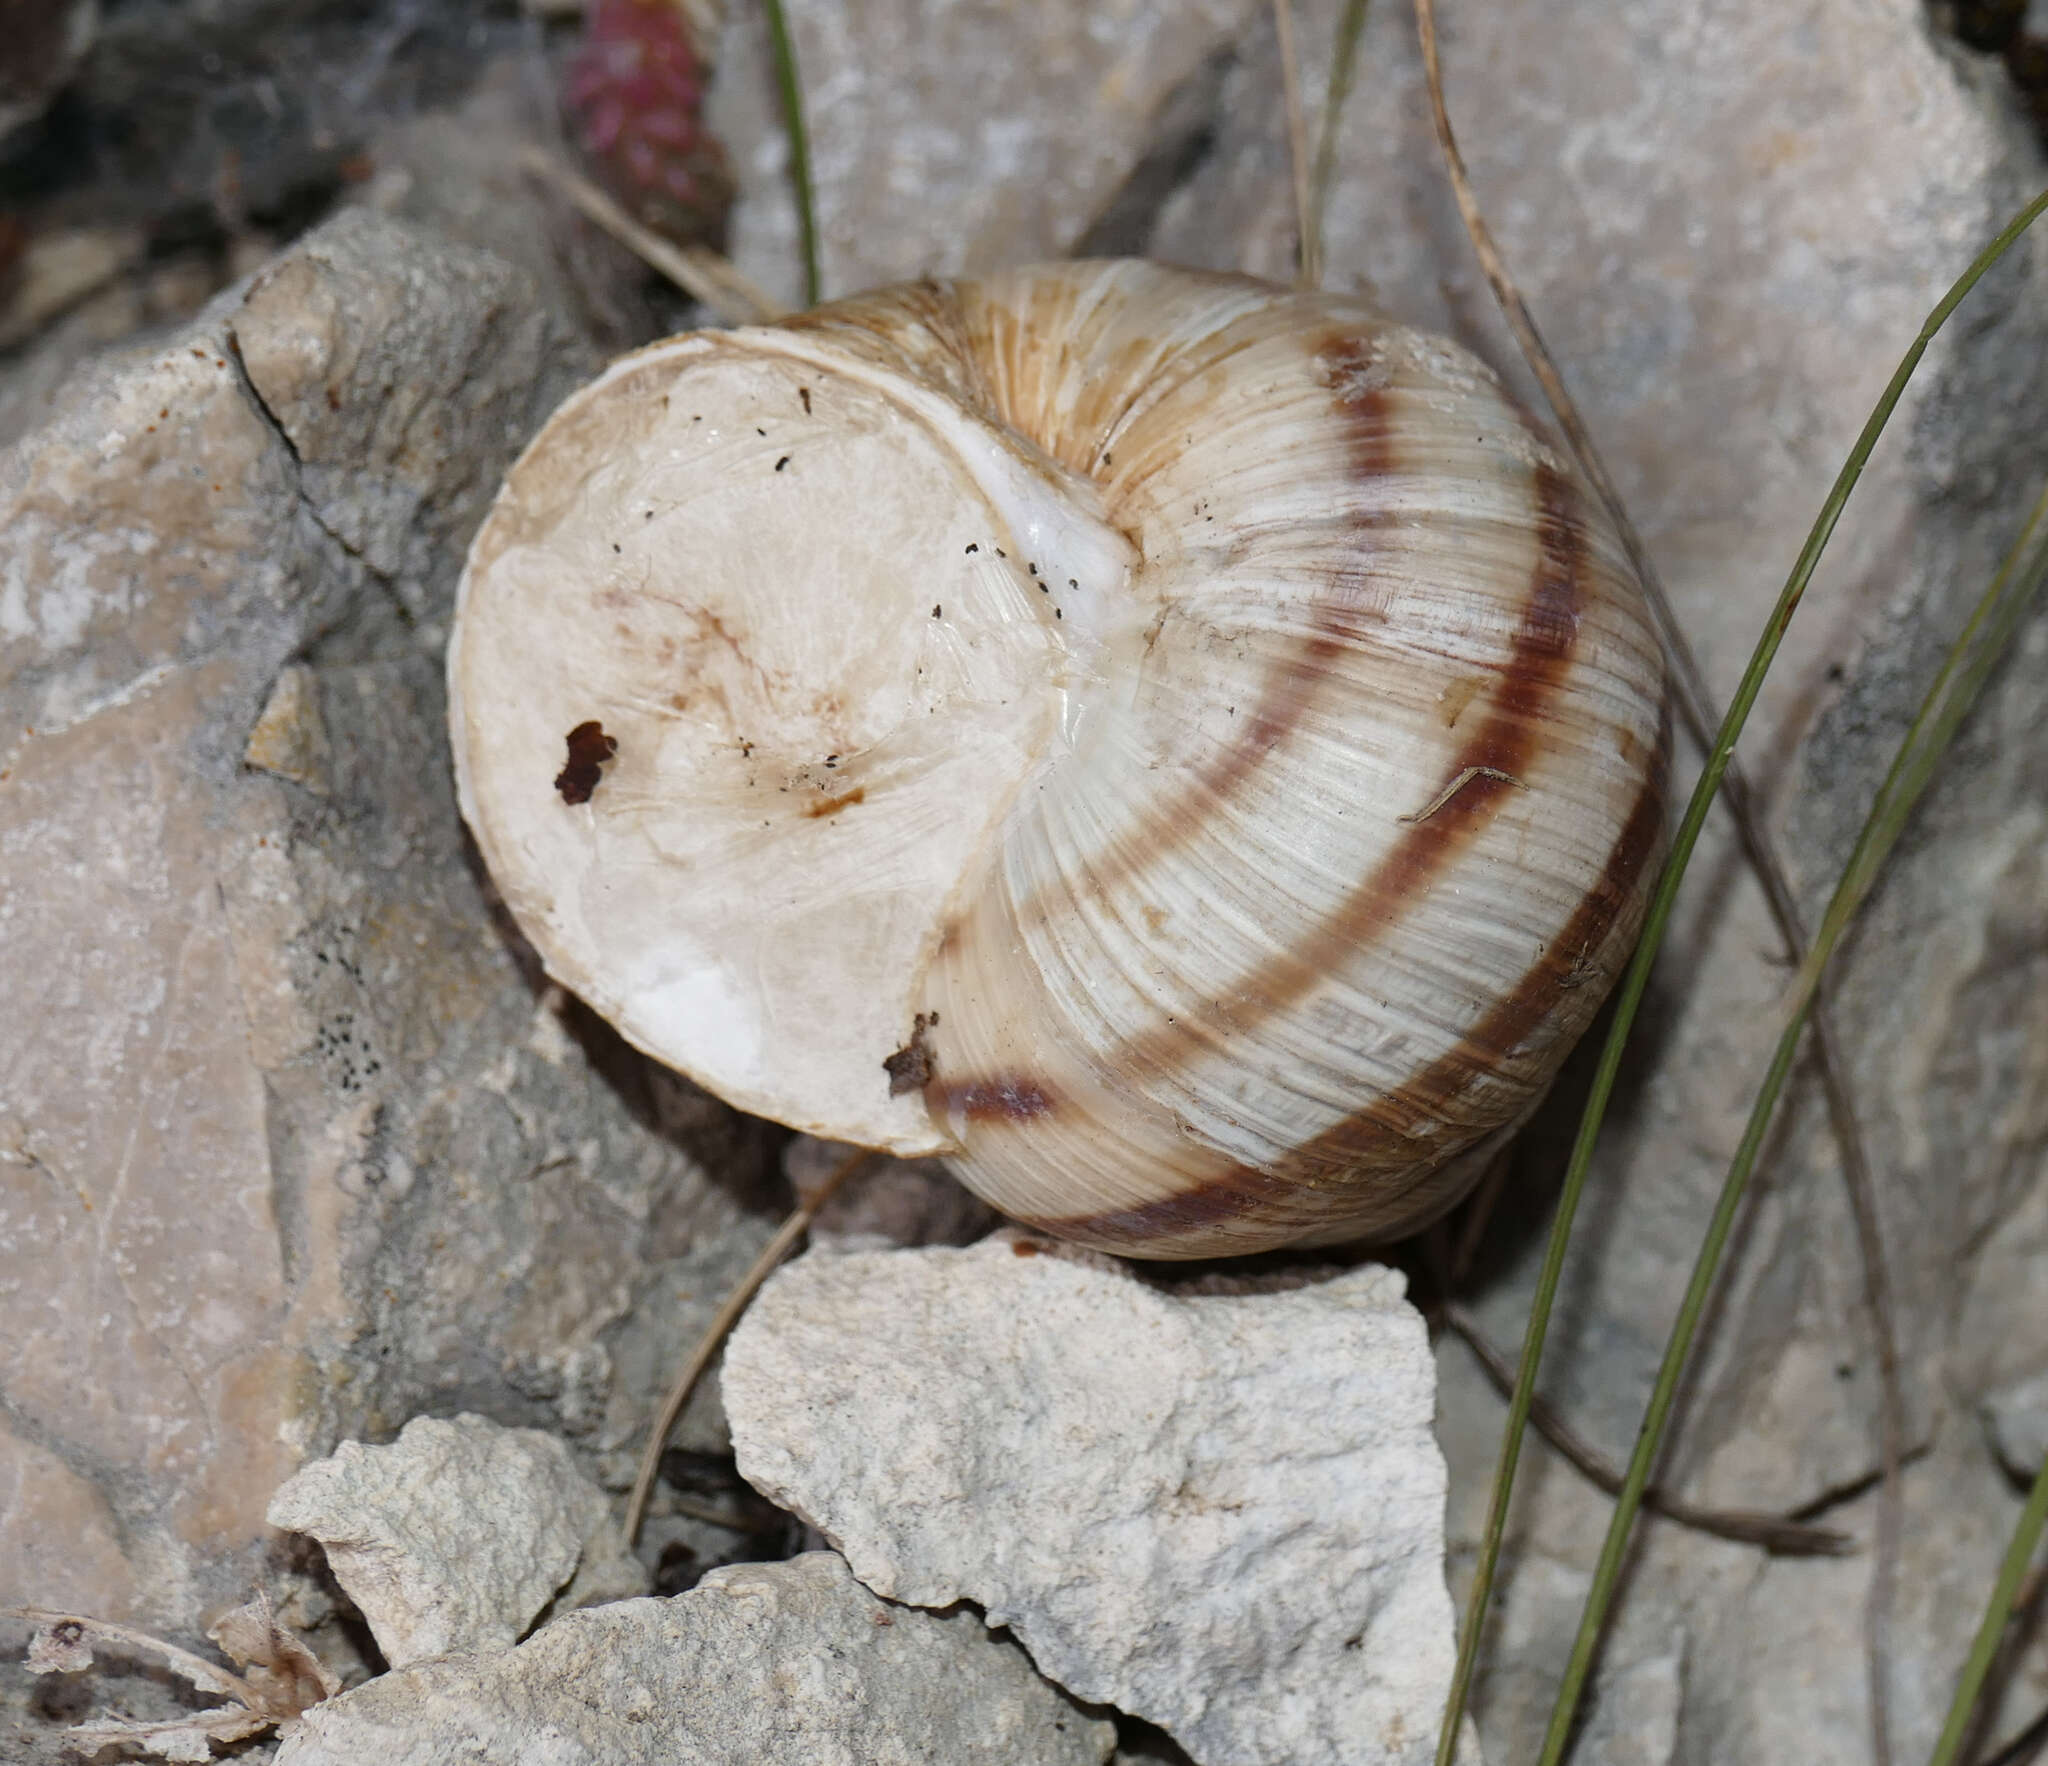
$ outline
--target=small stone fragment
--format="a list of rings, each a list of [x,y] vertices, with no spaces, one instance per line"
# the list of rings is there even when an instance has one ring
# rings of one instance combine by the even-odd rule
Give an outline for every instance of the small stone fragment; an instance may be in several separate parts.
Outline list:
[[[876,1592],[927,1607],[975,1600],[1077,1698],[1109,1703],[1164,1727],[1204,1765],[1429,1762],[1453,1662],[1452,1611],[1444,1580],[1444,1466],[1430,1431],[1435,1380],[1424,1328],[1395,1272],[1369,1266],[1284,1292],[1173,1293],[1106,1259],[1007,1234],[970,1248],[808,1256],[771,1279],[728,1345],[723,1387],[742,1475],[823,1530]]]
[[[243,756],[246,765],[285,779],[323,796],[329,793],[328,767],[331,749],[320,715],[316,684],[311,670],[297,664],[284,667],[249,737]]]
[[[320,1539],[336,1578],[361,1610],[393,1669],[433,1656],[509,1646],[553,1603],[565,1607],[644,1592],[645,1573],[627,1551],[605,1494],[578,1469],[562,1441],[541,1431],[505,1428],[477,1415],[461,1415],[451,1421],[416,1417],[384,1448],[346,1441],[333,1456],[304,1467],[279,1490],[267,1513],[271,1525]]]
[[[1090,1719],[1037,1675],[1017,1646],[990,1638],[972,1612],[937,1615],[888,1606],[859,1585],[838,1556],[819,1551],[782,1563],[728,1567],[672,1600],[639,1599],[562,1617],[514,1650],[426,1663],[382,1676],[309,1712],[282,1745],[277,1766],[438,1766],[451,1760],[515,1761],[527,1766],[794,1766],[913,1766],[985,1760],[1007,1766],[1101,1766],[1115,1741],[1112,1725]]]

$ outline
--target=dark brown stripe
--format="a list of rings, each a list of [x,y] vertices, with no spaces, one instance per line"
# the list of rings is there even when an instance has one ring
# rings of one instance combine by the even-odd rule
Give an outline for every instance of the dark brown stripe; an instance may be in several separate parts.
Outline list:
[[[1515,1049],[1544,1020],[1584,952],[1598,947],[1627,906],[1663,823],[1662,748],[1596,884],[1536,965],[1452,1050],[1406,1086],[1334,1125],[1267,1171],[1240,1167],[1191,1191],[1106,1214],[1034,1222],[1062,1235],[1095,1240],[1164,1238],[1236,1218],[1308,1216],[1317,1209],[1313,1191],[1361,1167],[1397,1165],[1418,1125],[1433,1119],[1493,1061]],[[1301,998],[1365,946],[1389,934],[1447,866],[1484,829],[1503,794],[1518,787],[1480,775],[1436,816],[1410,825],[1392,851],[1296,951],[1282,954],[1223,992],[1246,1005],[1202,1022],[1179,1021],[1109,1055],[1105,1064],[1122,1073],[1167,1073],[1204,1048],[1226,1052],[1231,1039]],[[1577,641],[1583,532],[1570,485],[1546,466],[1535,473],[1537,561],[1509,660],[1493,691],[1486,716],[1446,776],[1476,767],[1522,776],[1542,735],[1550,701],[1561,685]]]
[[[1546,727],[1549,705],[1569,667],[1579,625],[1578,576],[1583,560],[1583,529],[1569,484],[1545,465],[1533,474],[1537,560],[1509,659],[1498,674],[1485,717],[1441,779],[1427,782],[1432,792],[1469,769],[1484,769],[1435,816],[1405,825],[1403,835],[1369,875],[1294,949],[1282,952],[1219,991],[1210,1015],[1184,1016],[1108,1054],[1104,1063],[1117,1073],[1161,1078],[1203,1051],[1226,1051],[1231,1040],[1296,1003],[1363,948],[1390,935],[1449,865],[1485,829],[1504,794],[1522,788],[1490,775],[1527,776]]]
[[[1360,644],[1373,574],[1369,558],[1352,560],[1332,578],[1330,598],[1310,602],[1304,610],[1316,629],[1298,640],[1289,655],[1271,671],[1249,716],[1228,748],[1202,767],[1184,791],[1154,812],[1114,850],[1095,855],[1088,872],[1088,889],[1099,897],[1198,837],[1204,824],[1294,732],[1344,658]],[[1347,428],[1355,474],[1368,482],[1394,469],[1393,414],[1384,388],[1369,381],[1367,347],[1357,338],[1341,337],[1317,352],[1317,367]],[[1019,903],[1018,918],[1026,923],[1050,910],[1041,899]],[[1362,526],[1375,525],[1370,510],[1356,511]]]
[[[1268,1171],[1240,1166],[1191,1190],[1122,1210],[1054,1219],[1031,1217],[1027,1223],[1053,1234],[1089,1242],[1165,1242],[1233,1221],[1254,1219],[1265,1225],[1332,1218],[1320,1194],[1342,1186],[1344,1173],[1385,1157],[1397,1139],[1375,1105],[1335,1124]],[[1410,1101],[1452,1098],[1474,1079],[1492,1055],[1519,1047],[1554,1008],[1560,995],[1578,984],[1582,953],[1602,948],[1621,920],[1641,910],[1644,869],[1660,845],[1664,816],[1664,776],[1669,753],[1668,722],[1650,771],[1597,883],[1539,961],[1458,1046],[1405,1088]],[[1423,1191],[1436,1167],[1417,1174],[1412,1185],[1385,1198],[1389,1233],[1426,1225],[1432,1210],[1411,1214],[1403,1201]],[[1438,1212],[1458,1198],[1446,1195],[1434,1199]]]

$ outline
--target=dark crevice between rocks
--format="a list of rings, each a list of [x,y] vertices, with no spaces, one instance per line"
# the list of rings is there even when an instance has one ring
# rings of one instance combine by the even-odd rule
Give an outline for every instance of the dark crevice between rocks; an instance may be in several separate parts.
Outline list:
[[[1935,27],[1969,50],[2000,58],[2038,136],[2048,147],[2048,38],[2027,29],[2028,0],[1934,0],[1928,10]]]
[[[1212,151],[1218,138],[1225,81],[1236,60],[1236,50],[1226,46],[1207,57],[1167,95],[1156,115],[1151,133],[1152,146],[1137,162],[1113,196],[1071,246],[1070,255],[1077,258],[1145,256],[1164,206],[1198,171]]]
[[[654,1567],[654,1594],[666,1597],[688,1591],[712,1571],[731,1564],[784,1561],[816,1546],[818,1536],[799,1518],[761,1496],[739,1476],[733,1456],[671,1447],[660,1458],[660,1482],[673,1498],[688,1506],[677,1511],[686,1519],[706,1520],[713,1514],[730,1517],[729,1546],[708,1554],[680,1538],[663,1544]]]

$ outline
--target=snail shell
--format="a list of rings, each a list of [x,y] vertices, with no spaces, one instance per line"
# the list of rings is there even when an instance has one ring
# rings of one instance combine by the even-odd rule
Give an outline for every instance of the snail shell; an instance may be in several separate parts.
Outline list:
[[[1186,1258],[1403,1232],[1442,1212],[1535,1105],[1628,954],[1661,834],[1666,742],[1662,662],[1613,534],[1484,365],[1447,342],[1389,322],[1358,301],[1133,262],[1098,262],[887,289],[767,327],[688,335],[631,354],[562,406],[514,469],[467,562],[450,656],[454,750],[464,812],[509,906],[551,970],[638,1045],[741,1107],[816,1134],[909,1155],[941,1154],[993,1206],[1058,1235],[1127,1254]]]

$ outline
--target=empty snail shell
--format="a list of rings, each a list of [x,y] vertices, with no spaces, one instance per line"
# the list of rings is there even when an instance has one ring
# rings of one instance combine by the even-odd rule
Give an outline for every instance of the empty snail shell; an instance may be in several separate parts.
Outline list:
[[[1474,357],[1350,300],[1134,262],[1102,261],[888,289],[765,327],[682,336],[627,356],[561,407],[514,469],[468,558],[450,655],[453,739],[463,809],[506,901],[552,972],[644,1049],[741,1107],[820,1135],[909,1155],[943,1153],[986,1201],[1049,1232],[1127,1254],[1186,1258],[1400,1233],[1443,1211],[1539,1099],[1629,951],[1661,832],[1666,743],[1662,662],[1619,546],[1560,461]]]

